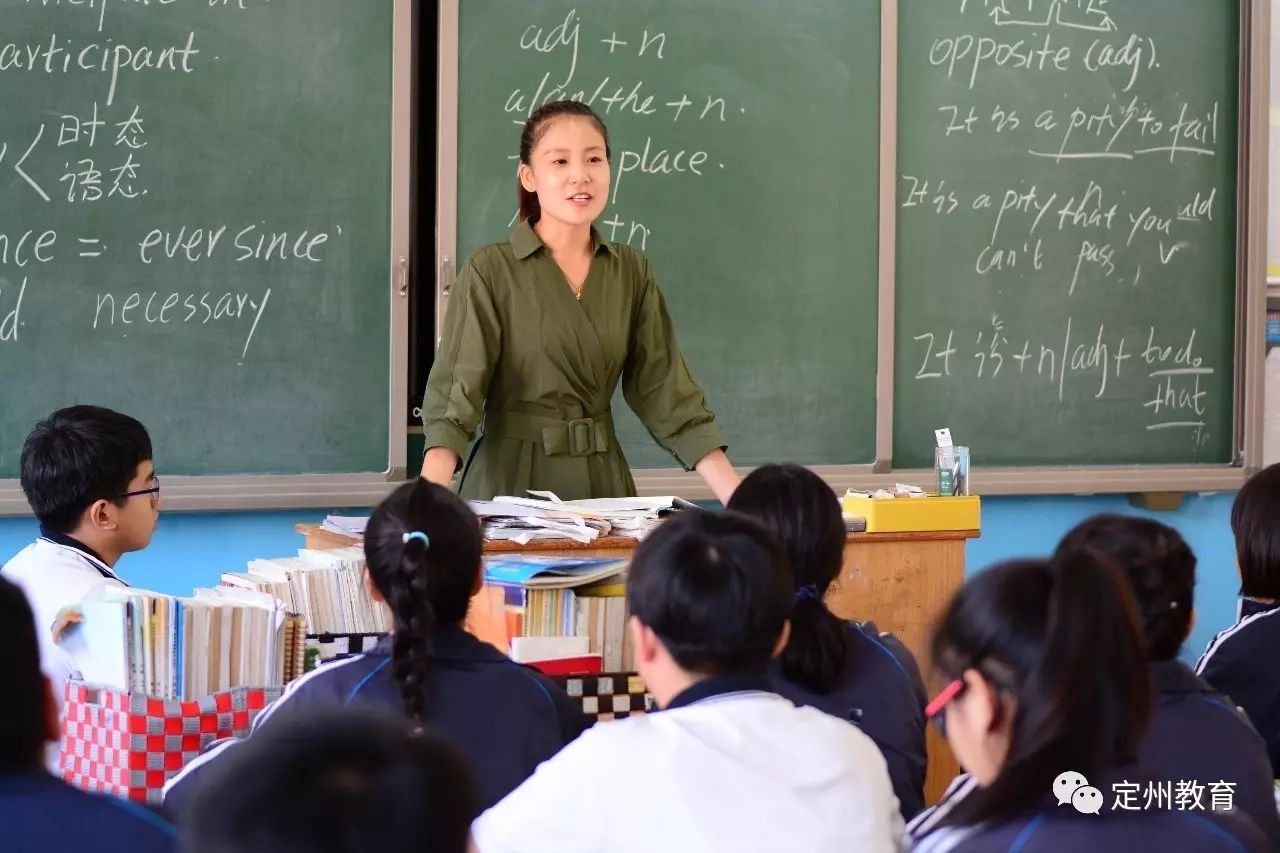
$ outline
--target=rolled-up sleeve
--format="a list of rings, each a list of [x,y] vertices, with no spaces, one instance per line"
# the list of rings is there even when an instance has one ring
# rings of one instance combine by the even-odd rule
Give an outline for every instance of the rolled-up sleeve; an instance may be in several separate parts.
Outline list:
[[[501,325],[491,289],[473,258],[459,275],[446,311],[442,340],[427,383],[422,412],[425,448],[446,447],[462,457],[473,438],[483,412],[485,399],[502,343]]]
[[[631,347],[623,370],[623,390],[625,399],[657,443],[670,452],[689,471],[707,454],[726,445],[700,387],[691,375],[677,342],[673,323],[663,297],[646,259],[643,269],[644,280],[638,305]]]

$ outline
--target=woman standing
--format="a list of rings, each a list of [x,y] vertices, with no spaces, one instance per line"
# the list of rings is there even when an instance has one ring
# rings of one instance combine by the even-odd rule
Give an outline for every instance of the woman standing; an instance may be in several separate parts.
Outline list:
[[[445,317],[443,338],[427,385],[423,411],[426,453],[421,476],[434,483],[449,484],[480,424],[482,432],[461,469],[460,494],[470,499],[523,494],[529,489],[550,490],[564,499],[634,495],[635,485],[615,432],[609,404],[620,379],[626,400],[654,438],[688,470],[696,470],[718,498],[725,502],[738,483],[716,423],[678,348],[671,319],[645,256],[628,246],[605,242],[591,223],[603,212],[610,193],[610,151],[606,126],[588,106],[572,100],[547,103],[532,114],[521,135],[519,179],[520,222],[508,241],[487,246],[474,253],[460,274]]]

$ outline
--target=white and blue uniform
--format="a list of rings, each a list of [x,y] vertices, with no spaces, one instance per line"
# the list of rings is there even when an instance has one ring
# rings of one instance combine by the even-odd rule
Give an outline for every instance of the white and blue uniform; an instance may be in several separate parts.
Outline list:
[[[845,622],[846,664],[835,686],[829,693],[819,694],[785,678],[776,660],[770,667],[770,678],[775,691],[799,705],[813,707],[854,724],[876,743],[885,759],[904,820],[912,818],[924,807],[924,784],[927,766],[924,710],[927,699],[919,668],[911,652],[892,634],[878,632],[874,623]]]
[[[102,588],[127,586],[93,550],[70,537],[41,527],[41,537],[13,557],[0,571],[0,576],[21,588],[33,613],[39,648],[41,668],[50,681],[61,714],[64,703],[64,688],[67,681],[79,672],[70,654],[53,641],[52,629],[60,612],[67,607],[81,602]],[[58,774],[58,744],[50,744],[46,751],[46,764],[49,771]]]
[[[1243,597],[1238,604],[1237,622],[1214,637],[1197,663],[1195,672],[1216,689],[1227,696],[1246,713],[1255,728],[1266,742],[1274,778],[1280,778],[1280,659],[1276,656],[1280,647],[1280,603],[1265,603]]]
[[[1274,849],[1260,829],[1242,813],[1229,814],[1158,807],[1143,809],[1144,800],[1138,796],[1136,811],[1115,809],[1114,785],[1123,782],[1144,786],[1156,780],[1135,767],[1088,780],[1103,793],[1104,805],[1099,814],[1081,814],[1070,803],[1059,805],[1051,793],[1027,813],[977,825],[957,824],[949,821],[959,804],[978,789],[977,781],[965,773],[955,779],[939,803],[923,812],[906,827],[911,850],[917,853],[1134,853],[1147,850],[1192,851],[1208,853],[1261,853]]]

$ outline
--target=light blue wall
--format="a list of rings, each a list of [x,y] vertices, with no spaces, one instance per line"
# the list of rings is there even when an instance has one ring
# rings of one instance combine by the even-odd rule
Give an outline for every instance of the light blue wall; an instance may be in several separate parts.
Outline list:
[[[164,515],[150,549],[123,557],[118,569],[134,585],[172,594],[188,594],[196,586],[215,584],[221,571],[238,570],[251,558],[290,555],[303,543],[293,529],[295,523],[319,521],[326,510]],[[1046,554],[1069,527],[1096,512],[1135,512],[1123,496],[1100,497],[984,498],[982,537],[968,545],[967,566],[971,573],[1004,558]],[[1232,622],[1238,585],[1228,521],[1232,495],[1189,496],[1179,511],[1151,515],[1179,529],[1199,557],[1199,580],[1196,598],[1198,622],[1183,654],[1194,659],[1214,633]],[[0,562],[31,542],[36,534],[35,522],[23,519],[0,519]]]
[[[1198,557],[1196,599],[1197,620],[1182,656],[1193,662],[1215,633],[1234,621],[1239,582],[1235,567],[1234,544],[1230,533],[1229,516],[1234,494],[1189,495],[1179,510],[1171,512],[1144,512],[1131,508],[1124,495],[1084,497],[984,498],[982,509],[982,537],[968,544],[966,569],[971,573],[1005,558],[1046,554],[1066,531],[1089,515],[1102,512],[1145,514],[1178,529]]]
[[[329,513],[343,514],[341,510],[306,510],[282,512],[252,512],[195,514],[163,513],[151,545],[145,551],[124,555],[116,569],[132,585],[168,594],[189,595],[194,587],[216,584],[222,572],[242,570],[250,558],[293,555],[303,543],[302,536],[294,532],[295,523],[316,523]],[[37,524],[33,519],[0,519],[0,563],[31,542],[37,534]],[[350,510],[347,515],[367,511]]]

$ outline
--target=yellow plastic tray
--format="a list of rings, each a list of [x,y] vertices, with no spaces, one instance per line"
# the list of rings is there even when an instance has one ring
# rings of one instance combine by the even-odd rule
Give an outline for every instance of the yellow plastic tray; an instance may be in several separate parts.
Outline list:
[[[928,496],[917,498],[874,499],[869,497],[847,496],[843,497],[843,512],[866,518],[866,532],[912,532],[970,530],[980,530],[980,497],[975,495],[963,496]]]

